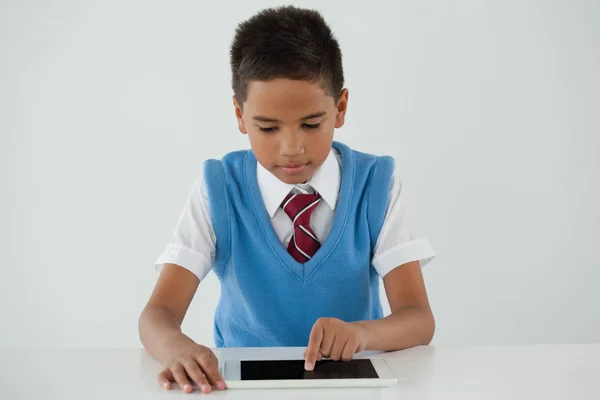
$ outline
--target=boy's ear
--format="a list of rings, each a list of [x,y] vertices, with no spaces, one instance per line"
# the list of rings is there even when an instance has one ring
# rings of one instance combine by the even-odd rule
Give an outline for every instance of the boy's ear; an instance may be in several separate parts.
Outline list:
[[[238,127],[239,131],[243,134],[247,134],[247,132],[243,118],[243,113],[242,108],[238,102],[235,96],[233,96],[233,101],[235,112],[236,118],[238,123]]]
[[[337,108],[335,124],[335,128],[340,128],[344,125],[346,112],[347,110],[349,93],[347,89],[343,89],[337,101]]]

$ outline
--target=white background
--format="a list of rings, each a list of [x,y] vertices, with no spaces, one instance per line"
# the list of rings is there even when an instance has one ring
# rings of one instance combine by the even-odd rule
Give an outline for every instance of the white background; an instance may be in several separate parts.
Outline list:
[[[579,343],[600,342],[600,4],[596,1],[342,1],[296,2],[320,9],[339,39],[343,52],[350,107],[346,126],[336,132],[336,139],[363,151],[395,156],[400,174],[412,194],[416,218],[439,255],[424,271],[438,326],[434,343],[467,344],[492,343]],[[181,1],[5,1],[0,1],[0,347],[140,347],[136,321],[157,277],[153,264],[169,238],[202,160],[248,146],[247,138],[237,132],[232,105],[228,53],[236,24],[264,7],[282,3],[254,1],[221,2]],[[220,290],[213,274],[201,285],[184,324],[184,330],[200,343],[212,345],[212,316]]]

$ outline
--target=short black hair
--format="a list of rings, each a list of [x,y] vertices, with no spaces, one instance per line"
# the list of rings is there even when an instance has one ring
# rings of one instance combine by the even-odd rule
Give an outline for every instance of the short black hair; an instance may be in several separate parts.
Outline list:
[[[317,83],[336,100],[341,93],[344,83],[341,49],[329,26],[318,11],[299,8],[292,6],[265,9],[238,25],[230,50],[230,62],[232,73],[232,88],[239,105],[243,104],[247,99],[248,85],[251,80],[267,81],[278,78],[285,78],[311,81]]]

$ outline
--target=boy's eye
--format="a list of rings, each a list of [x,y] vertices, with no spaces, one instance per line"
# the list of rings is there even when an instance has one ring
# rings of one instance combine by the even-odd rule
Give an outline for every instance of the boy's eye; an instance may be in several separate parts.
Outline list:
[[[275,132],[278,128],[276,127],[264,127],[258,126],[258,127],[262,132],[269,133]],[[302,127],[309,130],[316,129],[320,127],[320,123],[315,123],[317,124],[303,124]]]
[[[315,129],[319,128],[320,124],[321,123],[316,123],[318,124],[303,124],[303,128],[304,127],[308,129]]]

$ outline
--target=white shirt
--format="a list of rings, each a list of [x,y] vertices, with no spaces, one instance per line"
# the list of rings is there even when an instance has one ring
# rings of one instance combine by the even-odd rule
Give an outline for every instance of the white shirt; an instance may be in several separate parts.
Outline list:
[[[172,238],[156,262],[158,270],[166,263],[177,264],[189,270],[201,280],[211,271],[214,260],[216,245],[216,237],[211,223],[208,195],[204,174],[200,171],[181,213]],[[390,186],[388,203],[382,228],[374,249],[373,265],[377,272],[382,277],[395,268],[408,262],[419,261],[423,267],[436,256],[427,238],[416,236],[409,215],[401,182],[394,172]],[[337,150],[332,149],[325,161],[306,183],[319,193],[324,201],[320,202],[311,216],[310,226],[317,237],[322,244],[329,234],[337,202],[341,178],[341,158]],[[272,226],[283,246],[287,247],[294,230],[292,221],[280,206],[287,194],[298,186],[282,182],[257,162],[257,181],[265,207],[271,219]]]

